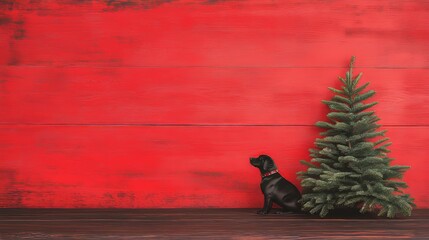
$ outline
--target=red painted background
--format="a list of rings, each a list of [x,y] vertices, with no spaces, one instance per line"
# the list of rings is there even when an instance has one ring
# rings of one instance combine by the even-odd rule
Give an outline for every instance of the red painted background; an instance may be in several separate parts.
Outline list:
[[[248,158],[265,152],[275,159],[283,175],[297,184],[296,172],[305,169],[299,163],[299,159],[308,159],[308,150],[319,133],[314,122],[324,119],[328,109],[320,101],[332,97],[327,86],[338,86],[337,75],[344,75],[351,54],[357,56],[356,72],[364,72],[363,82],[371,82],[370,88],[377,91],[375,109],[393,144],[391,148],[394,163],[412,166],[403,179],[410,185],[406,192],[411,193],[420,208],[429,207],[427,163],[429,135],[429,4],[425,1],[273,1],[269,0],[241,1],[174,1],[170,0],[132,1],[71,1],[28,1],[0,1],[0,207],[259,207],[262,203],[258,171],[249,165]]]

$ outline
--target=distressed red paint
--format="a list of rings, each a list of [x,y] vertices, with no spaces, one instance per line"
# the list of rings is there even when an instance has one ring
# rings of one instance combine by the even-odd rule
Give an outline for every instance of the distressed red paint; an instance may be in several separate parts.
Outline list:
[[[338,85],[337,75],[343,75],[351,54],[357,56],[357,71],[364,71],[363,82],[370,81],[370,88],[378,92],[374,100],[381,102],[374,108],[393,143],[391,155],[396,163],[411,166],[404,178],[419,208],[429,207],[426,197],[429,189],[424,160],[429,153],[426,144],[429,140],[428,109],[429,91],[425,78],[428,74],[429,53],[429,4],[421,1],[386,1],[332,2],[296,1],[281,2],[265,1],[5,1],[0,4],[0,190],[0,207],[257,207],[262,203],[258,183],[260,176],[248,163],[248,156],[264,153],[272,155],[280,167],[281,173],[298,185],[295,173],[303,168],[297,161],[308,158],[308,149],[318,135],[313,123],[323,118],[328,109],[319,102],[332,96],[326,87]]]

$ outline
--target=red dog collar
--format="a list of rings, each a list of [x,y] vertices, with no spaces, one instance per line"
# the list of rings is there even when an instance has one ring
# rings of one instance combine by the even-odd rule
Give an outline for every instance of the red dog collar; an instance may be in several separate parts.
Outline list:
[[[266,177],[274,174],[279,172],[277,168],[276,170],[273,170],[264,174],[261,175],[262,177]]]

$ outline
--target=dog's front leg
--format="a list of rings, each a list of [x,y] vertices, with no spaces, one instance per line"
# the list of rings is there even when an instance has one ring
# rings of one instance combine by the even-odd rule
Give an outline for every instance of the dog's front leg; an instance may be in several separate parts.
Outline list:
[[[270,211],[272,207],[272,200],[270,196],[268,196],[264,195],[264,204],[263,209],[257,211],[257,214],[268,214]]]

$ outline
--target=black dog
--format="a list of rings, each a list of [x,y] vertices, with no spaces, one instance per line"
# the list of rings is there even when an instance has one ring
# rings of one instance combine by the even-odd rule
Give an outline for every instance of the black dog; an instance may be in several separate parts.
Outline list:
[[[264,195],[264,204],[263,208],[256,213],[261,214],[268,214],[272,207],[273,202],[282,207],[282,212],[300,212],[300,207],[298,202],[301,198],[301,195],[298,189],[291,183],[284,178],[279,174],[276,166],[272,158],[266,155],[261,155],[257,158],[250,158],[250,163],[255,167],[259,168],[262,178],[260,186],[262,191]]]

